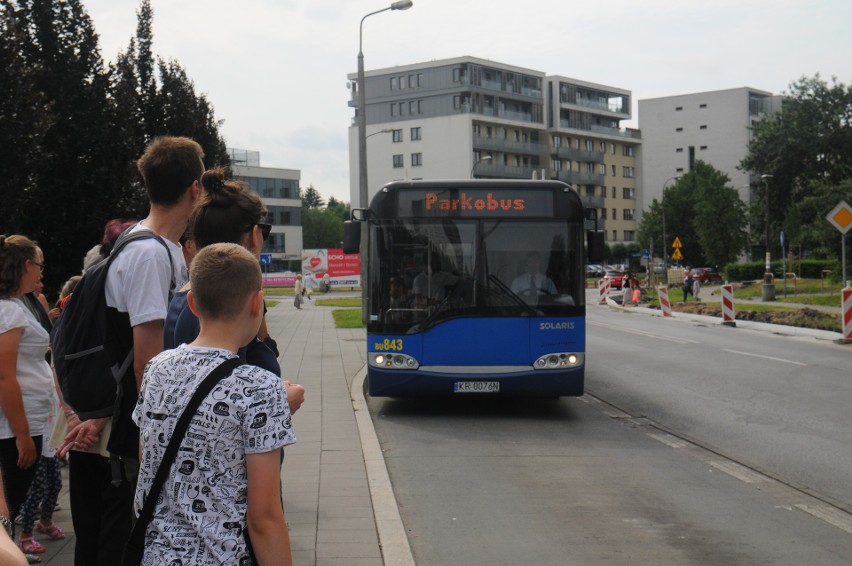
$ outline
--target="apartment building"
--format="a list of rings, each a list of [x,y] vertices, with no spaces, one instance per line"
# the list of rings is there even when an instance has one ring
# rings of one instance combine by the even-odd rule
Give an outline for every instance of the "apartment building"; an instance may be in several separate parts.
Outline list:
[[[635,235],[637,155],[641,142],[637,133],[618,129],[620,120],[630,118],[630,91],[545,74],[534,70],[467,56],[365,72],[367,159],[370,198],[384,184],[393,180],[472,178],[560,179],[576,187],[588,205],[598,208],[610,242],[631,241]],[[359,203],[358,115],[354,116],[349,134],[351,203]],[[349,74],[351,92],[350,107],[357,109],[357,74]]]
[[[752,190],[756,188],[760,172],[740,171],[738,166],[748,153],[748,145],[752,138],[752,128],[765,116],[780,109],[781,96],[749,87],[731,89],[640,100],[638,104],[639,124],[643,139],[643,148],[641,160],[642,180],[642,209],[646,209],[654,199],[661,200],[664,185],[671,186],[674,178],[691,170],[696,160],[701,160],[728,175],[732,186],[737,188],[743,201],[750,202]]]
[[[260,152],[228,148],[234,178],[246,182],[256,194],[260,196],[268,210],[267,222],[272,225],[270,236],[264,244],[262,252],[271,254],[272,262],[267,268],[269,272],[283,271],[287,268],[285,261],[300,260],[303,240],[301,221],[300,170],[268,167],[260,166]]]

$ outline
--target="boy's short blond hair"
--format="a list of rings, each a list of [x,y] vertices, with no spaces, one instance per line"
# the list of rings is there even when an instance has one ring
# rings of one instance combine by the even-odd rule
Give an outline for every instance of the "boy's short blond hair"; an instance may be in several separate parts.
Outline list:
[[[194,257],[190,270],[191,290],[199,317],[220,320],[234,319],[243,309],[248,298],[262,288],[262,276],[259,261],[247,249],[237,244],[227,243],[217,243],[205,247]]]

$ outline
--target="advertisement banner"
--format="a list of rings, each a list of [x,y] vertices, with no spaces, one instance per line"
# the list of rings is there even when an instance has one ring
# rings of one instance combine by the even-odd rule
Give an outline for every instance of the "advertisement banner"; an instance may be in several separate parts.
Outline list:
[[[302,272],[307,288],[320,289],[322,281],[327,281],[331,287],[355,287],[361,285],[360,272],[360,254],[344,254],[342,249],[307,249],[302,251]]]

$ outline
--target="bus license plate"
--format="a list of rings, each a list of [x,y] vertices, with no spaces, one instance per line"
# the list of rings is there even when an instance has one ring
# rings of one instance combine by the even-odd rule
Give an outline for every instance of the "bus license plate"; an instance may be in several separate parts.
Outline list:
[[[497,393],[500,389],[500,382],[496,381],[463,381],[454,383],[454,393]]]

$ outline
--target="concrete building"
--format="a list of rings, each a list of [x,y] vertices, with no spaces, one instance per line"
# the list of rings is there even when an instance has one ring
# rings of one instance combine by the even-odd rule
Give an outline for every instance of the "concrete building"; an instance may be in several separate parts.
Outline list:
[[[752,138],[752,127],[764,116],[780,109],[780,97],[768,92],[746,87],[641,100],[638,103],[639,125],[643,139],[641,163],[642,178],[641,189],[642,199],[640,209],[645,210],[654,199],[661,200],[664,185],[669,186],[674,182],[673,177],[689,172],[696,160],[701,160],[728,175],[732,186],[737,188],[743,201],[749,202],[751,196],[749,187],[755,188],[760,172],[745,172],[738,169],[739,164],[748,152],[748,145]]]
[[[268,210],[268,223],[272,225],[271,233],[261,252],[272,254],[272,264],[267,268],[270,272],[286,270],[285,261],[300,260],[303,241],[301,221],[300,170],[266,167],[261,167],[259,152],[228,148],[234,177],[249,184],[252,190],[261,197]]]
[[[566,78],[465,55],[457,58],[365,71],[368,175],[370,198],[383,184],[395,180],[469,178],[557,178],[575,186],[588,205],[599,209],[600,218],[605,218],[608,241],[631,241],[635,234],[637,156],[641,141],[637,133],[618,129],[620,120],[630,118],[630,91]],[[350,157],[350,195],[354,207],[360,206],[357,114],[352,120],[349,135]],[[357,109],[357,73],[349,74],[351,92],[350,107]]]

